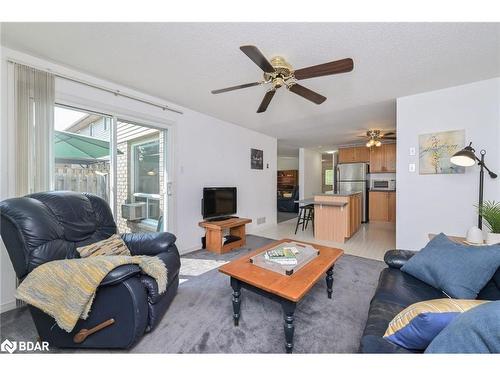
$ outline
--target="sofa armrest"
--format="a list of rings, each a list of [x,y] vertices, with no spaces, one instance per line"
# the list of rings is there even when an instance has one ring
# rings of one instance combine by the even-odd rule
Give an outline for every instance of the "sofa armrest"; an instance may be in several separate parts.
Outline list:
[[[412,256],[416,254],[416,251],[404,250],[400,250],[396,249],[394,250],[390,250],[385,253],[384,257],[384,261],[390,268],[400,269]]]
[[[142,255],[153,256],[163,252],[173,251],[177,251],[175,244],[176,238],[173,234],[166,232],[145,232],[143,233],[127,233],[122,235],[122,238],[129,249],[132,255]]]
[[[101,281],[100,286],[107,286],[116,284],[121,282],[129,278],[141,273],[141,269],[138,265],[134,264],[126,264],[117,267],[108,273],[105,278]]]
[[[389,354],[387,353],[396,354],[410,354],[415,353],[392,343],[382,337],[373,335],[367,335],[362,337],[359,350],[360,353],[369,354]]]

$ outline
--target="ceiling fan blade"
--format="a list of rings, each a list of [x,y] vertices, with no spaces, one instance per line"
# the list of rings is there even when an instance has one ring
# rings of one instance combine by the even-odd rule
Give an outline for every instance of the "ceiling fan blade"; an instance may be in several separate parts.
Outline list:
[[[270,90],[268,91],[267,91],[257,111],[257,113],[261,113],[266,111],[268,106],[276,92],[275,90]]]
[[[264,72],[271,73],[275,72],[275,70],[271,64],[256,46],[248,45],[240,46],[240,50],[244,53],[257,65],[261,68]]]
[[[384,133],[383,136],[384,137],[390,136],[394,136],[397,134],[394,132],[386,132],[388,133]]]
[[[251,83],[243,84],[239,85],[225,88],[211,91],[212,94],[217,94],[235,90],[251,87],[260,85],[262,83],[260,82],[253,82],[255,83]]]
[[[386,137],[384,135],[383,139],[392,140],[396,140],[397,139],[396,136]]]
[[[289,90],[298,95],[317,104],[320,104],[324,102],[327,98],[301,85],[297,84],[294,84],[289,87]]]
[[[299,80],[329,75],[342,73],[349,72],[353,70],[353,61],[350,57],[345,59],[339,60],[322,64],[299,69],[294,71],[295,78]]]

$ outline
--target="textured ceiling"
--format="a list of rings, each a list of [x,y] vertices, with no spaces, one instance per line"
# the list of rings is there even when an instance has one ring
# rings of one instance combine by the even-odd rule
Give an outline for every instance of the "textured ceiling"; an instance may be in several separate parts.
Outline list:
[[[500,23],[240,23],[34,23],[3,23],[2,45],[55,61],[233,123],[277,137],[282,154],[293,153],[297,146],[328,148],[335,145],[354,142],[367,128],[395,129],[395,98],[427,91],[500,76]],[[260,86],[218,95],[211,95],[209,90],[259,80],[262,72],[237,47],[245,44],[255,44],[267,56],[282,55],[296,68],[352,57],[355,65],[353,72],[339,75],[302,80],[302,84],[326,96],[328,100],[319,107],[281,88],[264,115],[255,112],[267,88]]]

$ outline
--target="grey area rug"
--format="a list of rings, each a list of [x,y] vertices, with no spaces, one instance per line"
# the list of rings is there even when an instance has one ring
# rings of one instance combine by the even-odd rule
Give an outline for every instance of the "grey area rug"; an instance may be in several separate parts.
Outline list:
[[[129,352],[140,353],[284,353],[283,313],[279,304],[246,290],[242,290],[241,319],[238,327],[233,327],[231,296],[232,291],[228,277],[218,272],[217,267],[256,248],[267,244],[273,240],[261,237],[248,235],[246,247],[220,256],[201,250],[182,256],[181,280],[178,294],[157,328],[143,337]],[[294,353],[353,353],[357,352],[368,311],[370,301],[374,293],[380,271],[386,266],[381,262],[348,255],[344,255],[337,263],[334,270],[333,299],[327,299],[325,278],[319,281],[298,305],[295,314]],[[3,313],[0,318],[0,330],[1,342],[6,338],[12,340],[36,340],[37,334],[32,320],[27,309],[23,308]],[[87,350],[55,350],[51,347],[51,352],[95,352]]]

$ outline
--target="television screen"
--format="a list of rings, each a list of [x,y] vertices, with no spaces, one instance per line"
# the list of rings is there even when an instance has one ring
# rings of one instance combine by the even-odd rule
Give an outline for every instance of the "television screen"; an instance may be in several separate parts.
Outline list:
[[[211,218],[236,214],[237,210],[237,200],[236,187],[215,187],[211,188],[203,188],[203,196],[202,213],[204,218]]]

